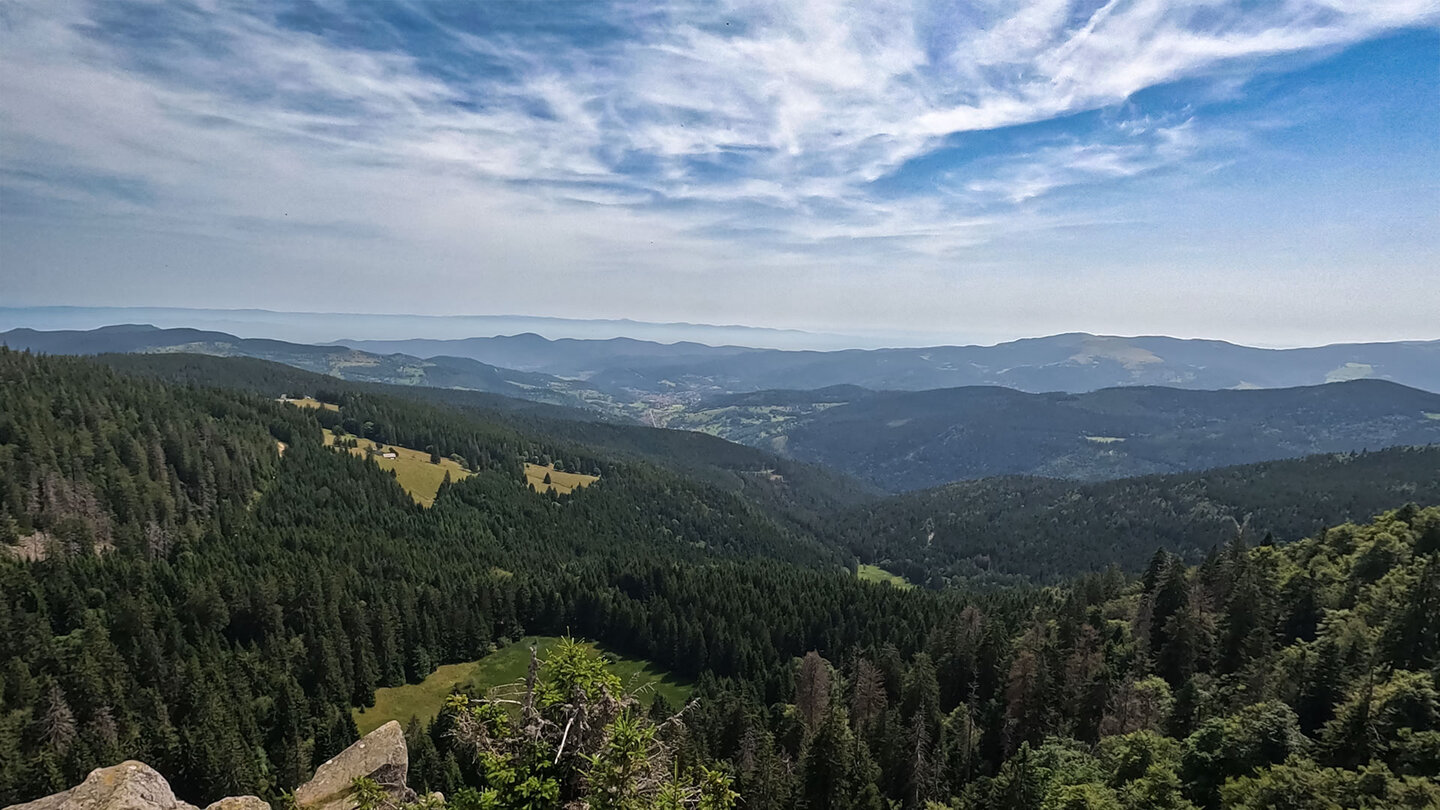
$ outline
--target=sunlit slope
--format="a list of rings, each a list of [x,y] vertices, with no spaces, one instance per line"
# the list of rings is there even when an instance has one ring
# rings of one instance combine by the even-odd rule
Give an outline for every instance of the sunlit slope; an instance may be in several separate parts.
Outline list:
[[[458,481],[472,474],[453,459],[441,458],[435,463],[429,453],[394,445],[380,445],[368,439],[350,436],[343,438],[355,441],[356,446],[348,448],[351,454],[361,457],[369,457],[381,468],[394,471],[397,481],[416,502],[426,506],[432,505],[440,487],[447,476],[453,481]],[[334,447],[337,441],[337,435],[329,429],[324,429],[325,443]]]

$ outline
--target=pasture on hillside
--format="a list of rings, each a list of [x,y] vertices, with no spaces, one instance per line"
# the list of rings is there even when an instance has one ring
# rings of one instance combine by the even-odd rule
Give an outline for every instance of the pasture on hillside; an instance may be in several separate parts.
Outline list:
[[[916,587],[904,577],[893,573],[875,565],[862,564],[857,567],[857,577],[864,581],[882,583],[905,589]]]
[[[447,473],[453,482],[467,477],[472,474],[454,460],[443,457],[438,464],[432,463],[428,452],[391,445],[384,446],[384,452],[394,454],[396,458],[385,458],[377,444],[371,440],[355,437],[346,438],[355,438],[359,446],[348,449],[352,454],[363,457],[370,456],[381,468],[394,471],[398,482],[415,501],[425,506],[431,506]],[[325,442],[329,447],[336,444],[336,436],[330,429],[324,429]]]
[[[548,489],[554,489],[560,494],[569,494],[577,488],[587,486],[597,480],[597,476],[555,470],[552,466],[545,466],[525,463],[525,472],[527,483],[538,492],[543,492]],[[544,480],[548,473],[552,482],[546,484]]]
[[[528,670],[531,645],[535,646],[542,665],[549,651],[561,638],[553,636],[530,636],[510,644],[478,660],[442,666],[419,684],[376,689],[374,707],[353,709],[352,714],[358,730],[362,735],[390,720],[396,720],[404,724],[413,716],[426,723],[438,714],[448,696],[455,690],[481,696],[496,687],[506,687],[523,681]],[[646,687],[645,694],[639,695],[642,704],[648,706],[655,694],[663,695],[671,706],[678,709],[690,699],[694,686],[656,667],[648,661],[620,656],[588,641],[586,645],[601,652],[607,660],[609,670],[620,678],[625,692],[632,692]]]
[[[322,409],[335,411],[339,411],[339,406],[333,403],[322,402],[312,397],[293,398],[287,397],[281,397],[278,401],[299,407],[306,408]]]

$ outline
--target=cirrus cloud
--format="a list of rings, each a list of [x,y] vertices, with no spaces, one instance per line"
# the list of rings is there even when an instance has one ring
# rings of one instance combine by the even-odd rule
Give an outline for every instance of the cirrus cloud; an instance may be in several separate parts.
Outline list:
[[[367,295],[347,292],[351,280],[382,285],[388,274],[415,272],[420,289],[458,291],[464,306],[585,314],[713,316],[744,321],[746,302],[771,290],[755,318],[833,327],[857,314],[834,303],[888,272],[920,285],[990,291],[1020,269],[997,254],[1025,240],[1067,240],[1079,230],[1145,219],[1116,188],[1158,182],[1181,186],[1260,146],[1256,109],[1230,110],[1258,78],[1294,70],[1391,31],[1432,27],[1440,16],[1429,0],[1288,0],[1264,4],[1206,0],[974,2],[613,3],[564,5],[397,3],[21,2],[0,9],[0,185],[7,231],[25,230],[6,252],[31,297],[47,296],[46,275],[74,273],[83,255],[55,242],[57,230],[73,227],[159,251],[189,237],[219,245],[215,272],[321,269],[304,307],[322,292],[355,309]],[[132,256],[111,271],[153,289],[207,270],[190,265],[168,277]],[[869,326],[906,321],[907,305],[897,296]],[[657,280],[696,279],[663,295]],[[945,315],[934,309],[921,318],[939,329]],[[391,297],[413,309],[425,298]]]

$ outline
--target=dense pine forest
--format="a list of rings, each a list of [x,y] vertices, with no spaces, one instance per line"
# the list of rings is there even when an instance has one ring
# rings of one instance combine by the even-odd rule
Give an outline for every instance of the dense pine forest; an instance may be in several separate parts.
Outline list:
[[[346,381],[259,359],[182,354],[106,354],[96,360],[128,374],[138,374],[170,382],[232,388],[276,397],[299,391],[313,392],[333,403],[372,401],[388,402],[412,415],[415,401],[446,407],[445,422],[454,421],[453,409],[462,411],[490,432],[499,427],[532,436],[543,436],[550,446],[565,441],[608,459],[641,461],[740,494],[767,509],[775,517],[813,530],[838,512],[874,499],[876,490],[845,475],[698,432],[656,429],[628,423],[607,421],[594,411],[549,405],[477,391]]]
[[[276,801],[357,737],[350,709],[373,704],[375,688],[419,681],[442,663],[471,660],[527,634],[575,635],[695,679],[697,703],[683,710],[643,694],[614,704],[613,726],[664,751],[666,767],[695,791],[630,797],[634,774],[602,756],[562,758],[563,738],[515,748],[508,719],[492,705],[455,698],[433,723],[409,725],[412,788],[442,791],[456,807],[543,808],[583,799],[595,807],[900,808],[1090,808],[1433,807],[1440,797],[1440,540],[1433,451],[1393,451],[1307,465],[1237,468],[1214,477],[1118,482],[1096,490],[1028,481],[994,481],[943,493],[945,513],[1017,514],[1015,529],[992,516],[942,541],[946,561],[912,544],[937,494],[843,510],[868,497],[810,468],[764,473],[765,458],[701,464],[661,461],[693,445],[612,425],[553,427],[554,412],[515,414],[361,388],[283,391],[323,396],[339,409],[297,409],[259,383],[222,391],[208,370],[177,383],[81,360],[0,351],[0,804],[22,801],[73,786],[92,768],[135,757],[153,765],[190,802],[249,792]],[[443,484],[432,508],[419,506],[373,462],[322,446],[322,427],[459,460],[473,475]],[[537,718],[558,710],[560,692],[607,685],[574,650],[548,662]],[[600,478],[569,496],[532,491],[522,463],[556,463]],[[910,590],[859,581],[850,567],[859,559],[940,570]],[[993,528],[1007,578],[986,577],[959,538]],[[1125,541],[1109,561],[1094,543],[1079,555],[1055,525],[1097,538],[1116,531]],[[1175,517],[1220,503],[1228,525]],[[1003,493],[1095,507],[1014,504]]]
[[[1133,572],[1143,567],[1158,545],[1193,564],[1240,531],[1277,542],[1295,541],[1334,524],[1366,518],[1406,502],[1440,504],[1440,446],[1431,445],[1355,453],[1329,454],[1188,473],[1150,476],[1091,483],[1032,477],[1002,477],[964,482],[876,501],[845,511],[828,526],[828,537],[863,561],[877,563],[914,581],[940,587],[950,582],[1064,581],[1080,571],[1099,571],[1112,564]]]

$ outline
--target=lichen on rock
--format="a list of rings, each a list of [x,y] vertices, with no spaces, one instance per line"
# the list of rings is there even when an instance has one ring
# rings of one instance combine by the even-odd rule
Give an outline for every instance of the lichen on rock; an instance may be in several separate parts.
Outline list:
[[[398,802],[414,801],[416,795],[407,787],[408,755],[403,732],[398,722],[390,721],[371,732],[335,757],[320,766],[311,780],[297,788],[294,795],[296,805],[303,810],[354,810],[356,804],[352,796],[354,779],[369,778],[377,783]]]
[[[95,769],[78,787],[24,804],[16,805],[8,810],[199,810],[194,806],[177,799],[166,780],[152,768],[141,762],[130,760],[110,767]]]
[[[355,780],[363,778],[377,783],[398,805],[414,801],[417,795],[407,787],[408,757],[403,731],[396,721],[383,725],[319,767],[313,778],[294,791],[295,806],[303,810],[354,810],[356,803],[353,796]],[[111,767],[96,769],[79,786],[27,803],[13,806],[5,810],[200,810],[195,806],[177,799],[165,778],[145,763],[130,760]],[[204,810],[273,810],[269,804],[258,797],[246,795],[223,798],[207,806]]]

